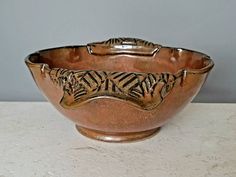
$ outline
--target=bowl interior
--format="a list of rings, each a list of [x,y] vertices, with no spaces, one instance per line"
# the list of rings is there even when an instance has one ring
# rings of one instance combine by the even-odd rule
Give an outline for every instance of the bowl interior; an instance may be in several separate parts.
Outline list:
[[[166,72],[175,73],[182,69],[193,70],[199,70],[206,67],[211,63],[211,59],[207,55],[197,52],[185,49],[165,47],[163,47],[156,53],[152,56],[124,55],[126,54],[112,55],[106,55],[102,56],[90,54],[86,46],[72,46],[70,47],[65,47],[43,50],[38,52],[37,55],[30,55],[29,60],[33,63],[43,63],[48,64],[50,68],[62,68],[76,70],[90,70],[111,71],[134,72],[155,73]]]

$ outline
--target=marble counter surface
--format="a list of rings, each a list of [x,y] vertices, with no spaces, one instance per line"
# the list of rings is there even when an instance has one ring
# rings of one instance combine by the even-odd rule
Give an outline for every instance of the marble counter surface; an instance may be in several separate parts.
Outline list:
[[[211,104],[193,103],[188,106],[179,114],[168,122],[157,135],[149,139],[137,142],[119,144],[101,142],[89,139],[79,134],[76,130],[73,123],[66,119],[61,115],[47,102],[0,102],[0,177],[236,177],[236,104]]]

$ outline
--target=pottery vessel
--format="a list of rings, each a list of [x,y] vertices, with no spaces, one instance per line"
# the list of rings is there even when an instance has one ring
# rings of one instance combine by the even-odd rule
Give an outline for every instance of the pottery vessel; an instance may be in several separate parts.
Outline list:
[[[139,39],[131,38],[114,38],[106,41],[90,43],[86,45],[74,46],[69,46],[42,50],[29,55],[25,61],[37,85],[47,98],[55,107],[60,112],[75,123],[78,131],[88,137],[99,140],[110,142],[120,142],[137,140],[148,137],[156,133],[167,120],[174,116],[181,110],[194,98],[201,88],[214,64],[210,57],[205,54],[199,52],[181,48],[176,48],[163,46]]]

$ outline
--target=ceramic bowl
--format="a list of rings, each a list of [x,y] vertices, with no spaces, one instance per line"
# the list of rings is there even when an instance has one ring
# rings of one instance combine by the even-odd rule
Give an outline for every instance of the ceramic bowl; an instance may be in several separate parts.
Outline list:
[[[187,49],[162,46],[154,43],[139,39],[131,38],[114,38],[106,41],[90,43],[86,45],[74,46],[69,46],[42,50],[29,55],[25,61],[37,85],[47,98],[55,107],[60,112],[75,123],[78,131],[85,136],[95,139],[110,142],[120,142],[137,140],[148,137],[156,133],[167,120],[174,116],[188,104],[200,90],[214,64],[210,57],[205,54]]]

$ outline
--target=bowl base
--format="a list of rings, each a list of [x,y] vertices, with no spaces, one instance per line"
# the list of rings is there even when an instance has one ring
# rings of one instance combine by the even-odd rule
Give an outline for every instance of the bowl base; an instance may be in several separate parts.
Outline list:
[[[78,126],[79,125],[76,125],[76,129],[83,135],[90,138],[97,140],[108,142],[127,142],[140,140],[151,137],[152,136],[159,132],[160,128],[160,127],[153,129],[145,131],[139,132],[115,133],[110,133],[94,130]]]

